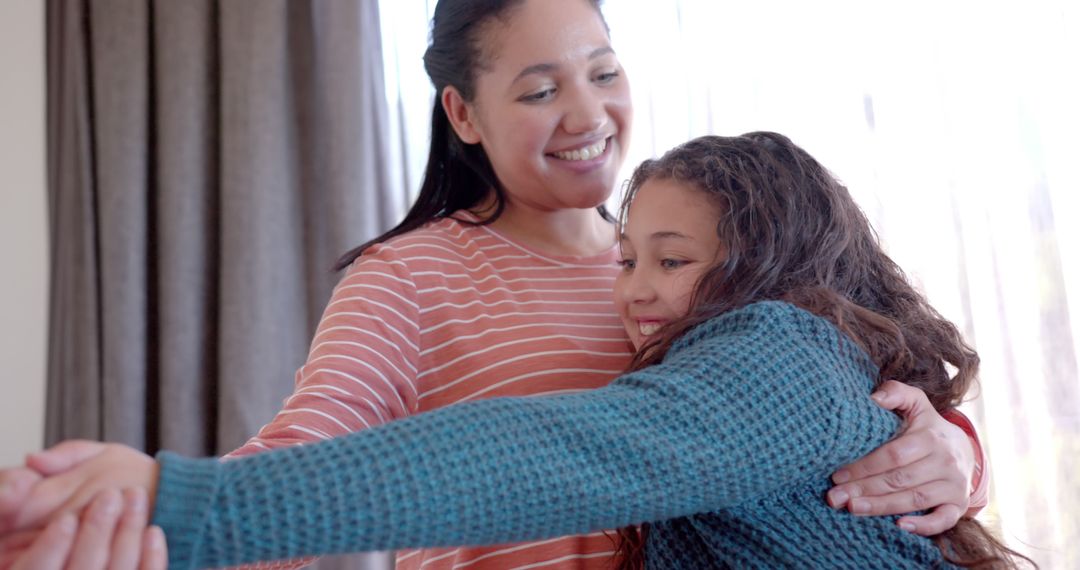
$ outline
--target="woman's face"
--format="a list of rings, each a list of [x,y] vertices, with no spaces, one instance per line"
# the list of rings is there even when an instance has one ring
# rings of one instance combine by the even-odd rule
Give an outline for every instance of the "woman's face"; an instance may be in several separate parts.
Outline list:
[[[661,179],[646,181],[635,195],[620,235],[623,269],[615,281],[615,303],[631,341],[638,350],[664,325],[687,314],[694,289],[704,272],[727,257],[717,233],[719,208],[709,200],[704,192],[679,181]]]
[[[459,120],[454,121],[456,130],[465,142],[482,144],[512,205],[540,211],[597,207],[610,196],[629,143],[632,109],[628,82],[612,48],[602,18],[587,0],[529,0],[510,11],[508,20],[495,20],[481,32],[484,66],[478,70],[474,101],[460,104]]]

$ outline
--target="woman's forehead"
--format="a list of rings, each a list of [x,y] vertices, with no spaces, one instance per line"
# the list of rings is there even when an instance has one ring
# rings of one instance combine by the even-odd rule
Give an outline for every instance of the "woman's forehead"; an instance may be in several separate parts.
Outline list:
[[[536,66],[554,65],[577,60],[587,60],[599,50],[610,51],[610,42],[605,25],[597,9],[587,0],[527,0],[503,16],[482,27],[480,38],[485,70],[517,75],[528,68]]]

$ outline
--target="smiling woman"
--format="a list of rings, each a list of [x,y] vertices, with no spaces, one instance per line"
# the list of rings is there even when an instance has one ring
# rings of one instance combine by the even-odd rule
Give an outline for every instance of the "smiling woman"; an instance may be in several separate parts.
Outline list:
[[[483,63],[485,71],[476,77],[475,93],[465,93],[452,85],[442,91],[441,102],[457,135],[467,145],[481,145],[497,175],[497,183],[506,196],[505,208],[491,226],[526,243],[559,254],[590,255],[611,247],[611,228],[599,218],[593,217],[593,230],[570,245],[552,242],[537,231],[536,222],[556,211],[563,218],[579,215],[571,211],[599,207],[609,197],[629,145],[632,114],[629,86],[595,5],[578,0],[563,3],[526,2],[512,9],[513,17],[489,31],[486,50],[500,55]],[[494,208],[494,198],[482,207]]]

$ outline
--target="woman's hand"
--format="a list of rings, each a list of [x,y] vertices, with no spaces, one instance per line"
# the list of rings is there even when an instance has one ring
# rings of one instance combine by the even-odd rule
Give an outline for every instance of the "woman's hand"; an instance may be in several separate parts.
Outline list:
[[[62,443],[44,452],[30,456],[27,461],[29,469],[9,469],[0,473],[0,485],[4,486],[0,494],[0,533],[36,529],[66,513],[77,514],[101,491],[109,489],[136,488],[142,489],[146,496],[152,498],[156,492],[158,467],[153,459],[133,449],[121,445],[82,441],[72,441]]]
[[[167,557],[164,536],[158,527],[146,528],[149,513],[145,491],[141,489],[128,489],[123,494],[111,489],[98,494],[79,520],[73,514],[67,513],[55,518],[44,530],[26,531],[8,535],[0,540],[0,570],[94,570],[108,568],[112,570],[155,570],[167,568]]]
[[[828,492],[828,503],[835,508],[847,507],[855,515],[894,515],[930,509],[927,515],[901,517],[898,526],[926,537],[952,528],[968,508],[976,456],[971,441],[965,432],[939,415],[921,390],[895,381],[887,381],[872,397],[883,408],[900,412],[907,424],[900,435],[861,459],[838,470],[832,477],[837,485]]]
[[[0,470],[0,537],[15,528],[15,520],[22,508],[32,488],[42,479],[42,475],[27,467],[18,467]]]

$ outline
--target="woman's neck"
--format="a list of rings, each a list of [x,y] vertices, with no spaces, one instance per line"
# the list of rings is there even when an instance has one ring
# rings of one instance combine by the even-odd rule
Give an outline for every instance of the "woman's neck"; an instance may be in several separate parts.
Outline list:
[[[511,202],[507,202],[504,211],[496,221],[490,225],[493,229],[530,248],[552,255],[568,257],[588,257],[603,254],[616,244],[614,227],[603,219],[595,208],[581,209],[565,209],[550,211],[540,211],[530,208],[517,207]],[[482,218],[494,211],[489,208],[476,211]]]

